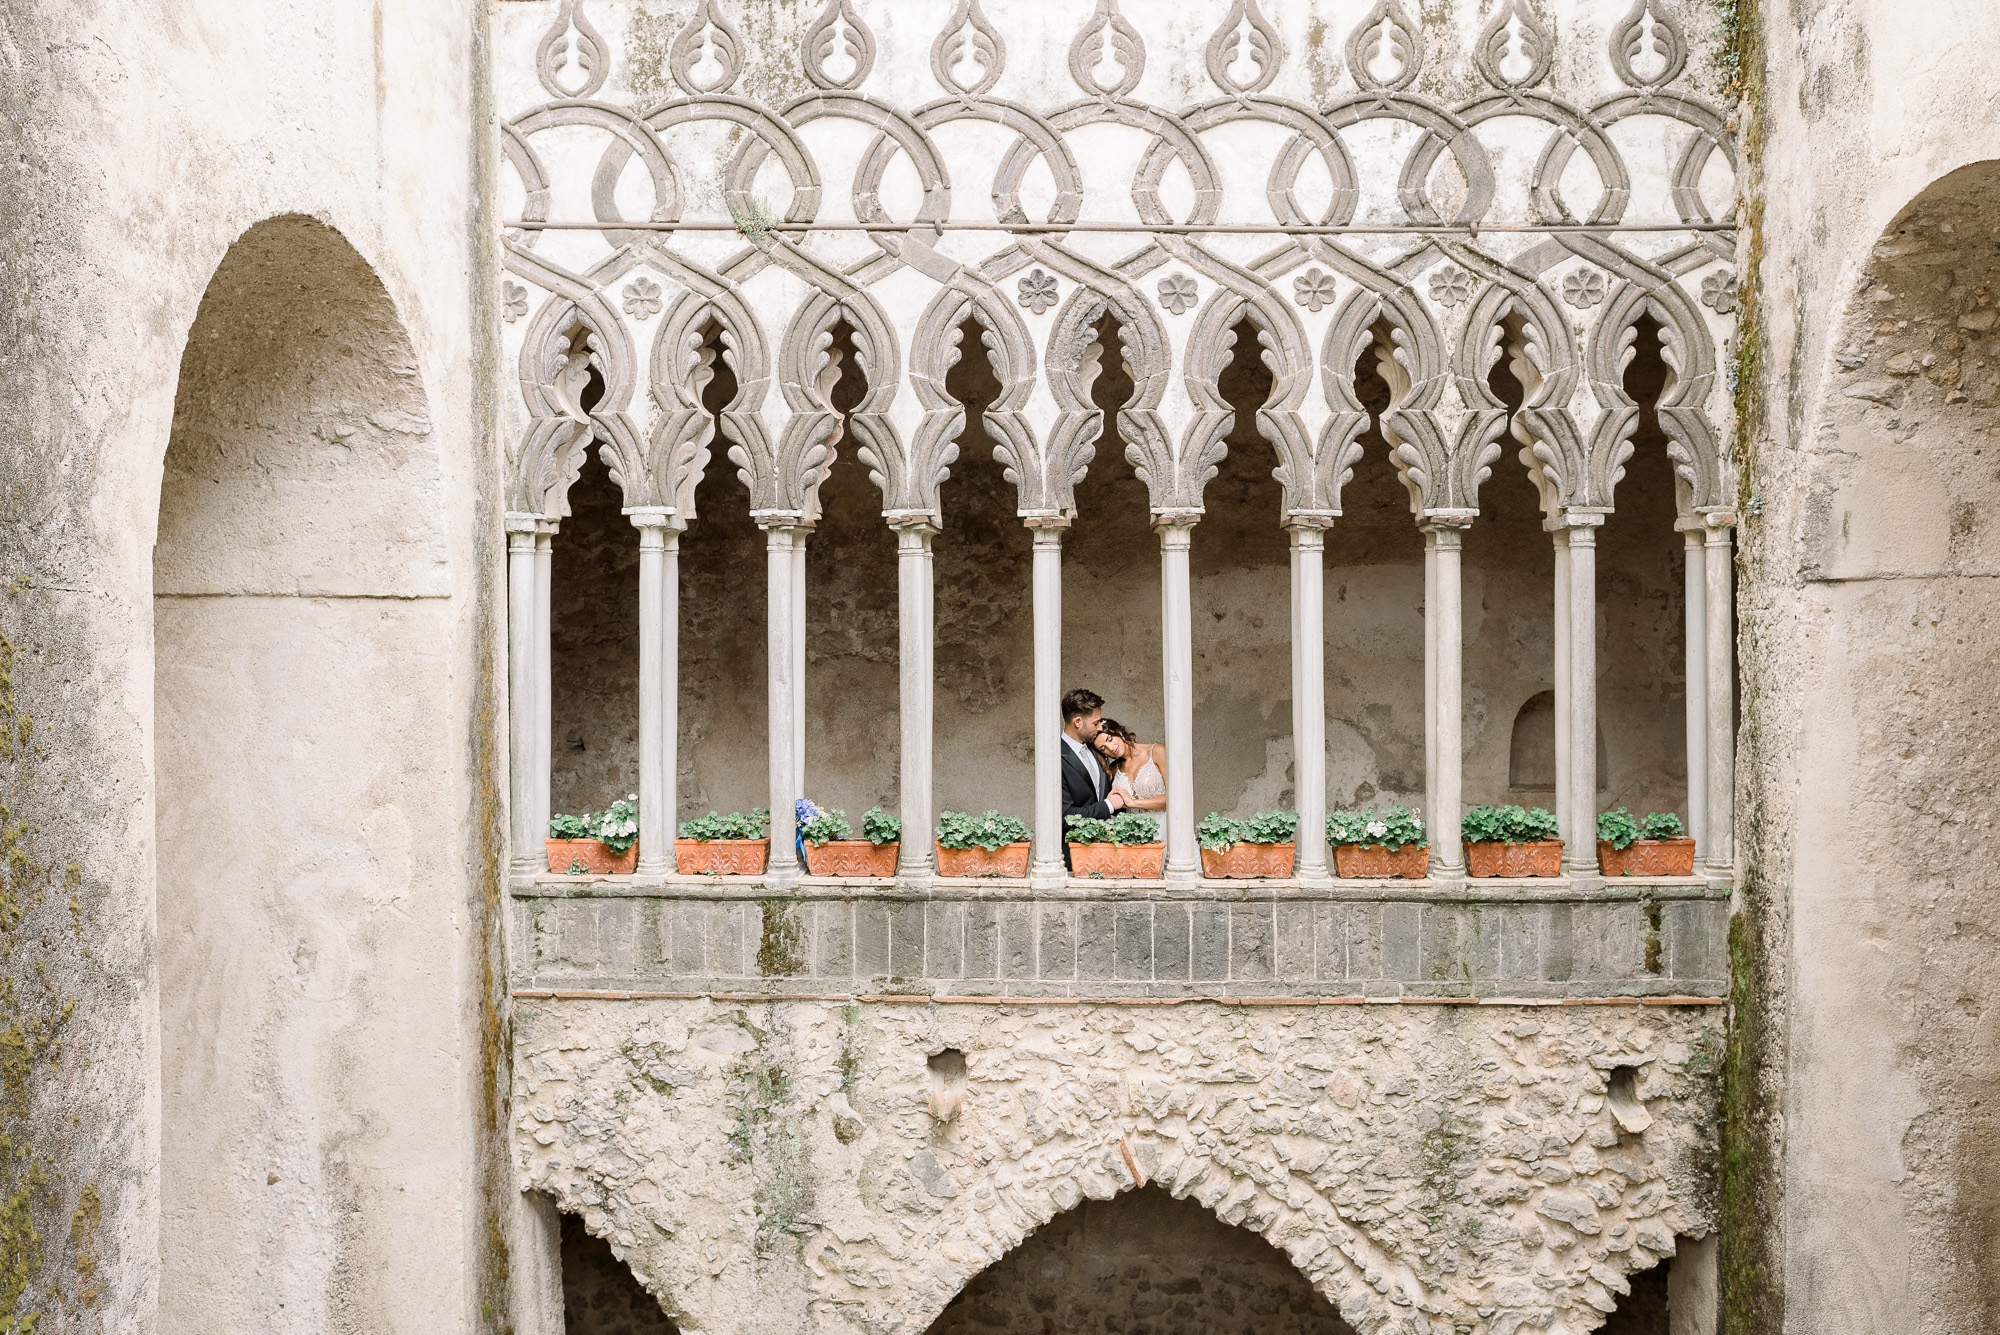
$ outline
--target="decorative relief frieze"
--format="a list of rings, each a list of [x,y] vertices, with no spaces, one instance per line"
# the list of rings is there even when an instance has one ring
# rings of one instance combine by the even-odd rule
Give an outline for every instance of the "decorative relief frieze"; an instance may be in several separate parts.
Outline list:
[[[1496,357],[1518,350],[1534,383],[1513,427],[1552,508],[1612,508],[1639,414],[1621,381],[1640,319],[1658,323],[1671,372],[1658,409],[1689,511],[1722,506],[1732,494],[1717,351],[1733,330],[1735,155],[1722,113],[1702,94],[1704,26],[1668,0],[1457,1],[1427,29],[1401,0],[1322,0],[1269,13],[1254,0],[1202,0],[1172,18],[1102,0],[1070,28],[1051,11],[962,0],[937,28],[885,0],[830,0],[794,21],[760,9],[754,45],[730,0],[699,0],[663,54],[676,95],[647,101],[629,93],[640,34],[632,1],[550,0],[503,9],[497,73],[504,98],[506,329],[521,388],[510,431],[510,509],[560,516],[584,450],[598,443],[635,506],[672,505],[687,519],[716,432],[767,522],[810,520],[826,470],[852,448],[882,489],[885,512],[939,516],[964,411],[942,388],[970,320],[1003,388],[987,417],[1024,517],[1072,514],[1105,427],[1090,390],[1108,355],[1122,358],[1136,387],[1115,428],[1158,513],[1195,514],[1235,416],[1216,386],[1247,320],[1276,374],[1259,419],[1294,519],[1333,516],[1366,419],[1353,387],[1356,360],[1375,347],[1395,392],[1383,431],[1418,510],[1474,510],[1511,426],[1485,379]],[[827,397],[832,326],[850,325],[868,393],[844,419]],[[736,374],[736,397],[712,417],[699,399],[718,349]],[[604,388],[587,408],[570,389],[578,358]],[[1508,320],[1524,331],[1515,350],[1494,333]],[[1107,315],[1120,346],[1096,346]]]

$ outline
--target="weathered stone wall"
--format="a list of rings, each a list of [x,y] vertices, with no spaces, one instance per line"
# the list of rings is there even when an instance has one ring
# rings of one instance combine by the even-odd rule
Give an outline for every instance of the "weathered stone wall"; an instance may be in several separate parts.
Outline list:
[[[1150,1006],[1055,1007],[772,1001],[524,1001],[517,1004],[513,1122],[522,1176],[607,1239],[685,1331],[923,1331],[964,1285],[1067,1209],[1151,1183],[1275,1244],[1363,1335],[1426,1329],[1589,1331],[1614,1309],[1628,1279],[1711,1227],[1721,1028],[1713,1008]]]
[[[7,6],[0,97],[7,109],[9,186],[0,209],[0,590],[0,820],[6,1062],[0,1280],[7,1321],[45,1330],[170,1331],[173,1230],[161,1230],[165,1169],[237,1175],[199,1208],[229,1212],[254,1246],[197,1326],[204,1331],[472,1329],[484,1304],[509,1319],[500,1248],[509,1196],[480,1106],[505,1077],[497,1047],[497,921],[488,916],[499,856],[494,748],[505,692],[493,672],[498,472],[488,462],[494,370],[482,329],[491,264],[482,217],[485,11],[457,0],[255,6],[195,0],[169,8],[27,0]],[[224,256],[256,223],[291,214],[316,219],[352,249],[329,294],[313,272],[191,352],[188,336]],[[186,1021],[221,1011],[226,1027],[197,1026],[194,1062],[228,1099],[214,1110],[219,1153],[202,1163],[208,1129],[164,1126],[163,1062],[188,1058]],[[247,378],[178,403],[182,369],[286,329],[295,355],[238,360]],[[209,608],[155,609],[155,540],[162,504],[192,523],[162,535],[159,578],[220,576]],[[225,475],[163,466],[179,409],[209,423]],[[168,735],[177,688],[238,709],[215,730]],[[240,803],[179,824],[171,804],[193,787]],[[245,1096],[268,1104],[272,1134],[237,1134]],[[175,569],[178,553],[225,553],[235,568]],[[228,514],[198,496],[204,486],[241,504]],[[350,302],[373,307],[358,347]],[[402,413],[423,404],[429,435]]]
[[[2000,775],[1984,736],[1993,698],[1996,431],[1994,205],[2000,198],[2000,99],[1985,54],[2000,44],[2000,11],[1862,2],[1808,14],[1766,4],[1747,35],[1760,267],[1742,367],[1751,430],[1743,559],[1746,921],[1736,951],[1747,1020],[1733,1120],[1747,1131],[1733,1153],[1732,1250],[1724,1259],[1732,1328],[1759,1330],[1973,1332],[2000,1325],[1994,1027],[2000,984],[1992,938],[1995,837],[1990,796]]]
[[[929,1328],[929,1335],[1041,1335],[1047,1324],[1078,1335],[1137,1335],[1140,1331],[1194,1329],[1221,1335],[1353,1335],[1326,1297],[1315,1291],[1285,1255],[1249,1231],[1227,1226],[1193,1200],[1175,1198],[1159,1187],[1145,1187],[1105,1201],[1088,1200],[1035,1231],[1020,1246],[968,1284]]]

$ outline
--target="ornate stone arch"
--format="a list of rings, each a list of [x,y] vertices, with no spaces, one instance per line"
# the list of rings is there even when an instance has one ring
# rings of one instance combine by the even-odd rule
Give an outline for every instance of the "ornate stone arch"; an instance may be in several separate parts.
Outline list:
[[[1329,403],[1338,405],[1321,434],[1320,452],[1333,476],[1331,496],[1335,504],[1362,453],[1356,439],[1367,425],[1367,415],[1355,387],[1354,366],[1374,338],[1372,331],[1378,322],[1387,324],[1394,346],[1379,350],[1379,364],[1392,387],[1392,402],[1378,424],[1390,448],[1390,459],[1410,496],[1413,513],[1448,505],[1449,450],[1435,410],[1447,377],[1442,336],[1428,313],[1407,289],[1390,287],[1387,293],[1367,285],[1347,298],[1328,333],[1321,354],[1324,391]]]
[[[1478,488],[1502,453],[1499,439],[1510,432],[1522,447],[1521,458],[1550,515],[1573,498],[1576,482],[1587,466],[1582,434],[1567,405],[1581,375],[1577,351],[1566,322],[1548,292],[1539,284],[1502,269],[1474,301],[1455,360],[1454,375],[1469,412],[1453,456],[1466,506],[1476,506]],[[1511,419],[1487,381],[1498,358],[1508,356],[1530,375],[1515,371],[1526,393],[1522,408]],[[1518,345],[1508,345],[1502,332],[1509,317],[1518,318],[1524,335]]]
[[[1260,357],[1273,376],[1272,392],[1256,412],[1257,431],[1277,452],[1274,476],[1284,488],[1286,513],[1328,513],[1331,507],[1322,502],[1316,443],[1299,410],[1312,384],[1312,357],[1303,326],[1291,309],[1260,286],[1249,295],[1221,286],[1203,307],[1189,336],[1184,361],[1184,379],[1197,411],[1183,438],[1184,472],[1192,484],[1195,503],[1227,451],[1224,438],[1233,427],[1236,414],[1220,393],[1219,378],[1234,357],[1237,325],[1247,320],[1257,332]]]
[[[638,504],[646,469],[642,433],[629,412],[636,383],[636,358],[625,329],[602,291],[548,276],[528,274],[559,292],[537,311],[528,330],[519,359],[519,382],[530,413],[530,424],[515,455],[510,480],[510,509],[553,516],[568,515],[567,492],[582,468],[588,443],[594,438],[603,442],[605,460],[631,504]],[[580,397],[593,368],[603,382],[603,396],[586,412]],[[532,260],[510,251],[509,269],[532,267]]]
[[[772,455],[758,464],[768,464],[768,472],[753,472],[742,442],[733,444],[730,452],[753,496],[753,510],[796,514],[811,520],[818,514],[818,490],[836,458],[835,447],[850,424],[859,440],[857,455],[884,496],[885,509],[895,509],[908,487],[908,468],[897,434],[885,410],[897,392],[900,359],[892,326],[869,294],[855,287],[837,297],[822,288],[800,306],[784,336],[779,357],[780,388],[790,412]],[[869,387],[860,402],[845,418],[833,409],[830,394],[837,371],[831,356],[833,329],[844,317],[853,331],[856,353]]]
[[[758,406],[763,402],[771,373],[770,359],[762,327],[736,290],[719,285],[710,293],[685,291],[665,313],[651,353],[651,382],[658,411],[649,438],[651,504],[671,505],[684,524],[696,517],[696,492],[711,456],[709,447],[718,432],[743,444],[749,458],[769,456]],[[736,395],[711,421],[702,393],[714,377],[713,362],[717,352],[708,348],[705,330],[711,321],[720,329],[720,356],[729,364],[737,383]]]
[[[1586,354],[1590,388],[1603,409],[1592,431],[1580,499],[1570,502],[1611,507],[1616,486],[1634,449],[1631,439],[1637,427],[1640,408],[1623,387],[1623,374],[1633,355],[1637,320],[1650,315],[1658,325],[1669,376],[1656,410],[1676,476],[1688,487],[1692,508],[1703,509],[1731,504],[1721,444],[1704,407],[1715,382],[1714,351],[1708,330],[1676,284],[1629,281],[1615,289],[1590,337]]]
[[[1022,410],[1035,385],[1033,340],[1017,314],[989,288],[966,281],[938,293],[920,317],[911,350],[909,377],[925,414],[912,444],[912,477],[925,512],[940,514],[939,488],[958,454],[956,442],[964,427],[965,407],[946,389],[946,376],[967,350],[962,347],[962,327],[969,318],[980,328],[980,342],[1000,384],[1001,393],[985,414],[989,431],[996,437],[995,453],[1023,508],[1042,490],[1041,458]]]

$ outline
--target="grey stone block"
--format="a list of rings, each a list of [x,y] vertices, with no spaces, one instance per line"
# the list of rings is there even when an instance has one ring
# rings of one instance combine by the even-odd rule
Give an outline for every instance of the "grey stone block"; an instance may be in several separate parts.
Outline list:
[[[1040,903],[1035,906],[1038,924],[1038,976],[1044,979],[1067,981],[1077,978],[1076,911],[1074,904]]]
[[[1553,982],[1566,982],[1574,976],[1574,927],[1573,906],[1566,904],[1543,905],[1543,933],[1541,978]]]
[[[921,902],[898,902],[890,905],[890,976],[903,979],[915,979],[924,977],[926,951],[925,936],[925,905]]]
[[[1426,983],[1437,982],[1463,983],[1470,981],[1473,946],[1467,908],[1458,905],[1428,904],[1422,906],[1420,957],[1421,977]]]
[[[1420,947],[1421,905],[1409,903],[1390,903],[1381,905],[1383,953],[1383,969],[1380,976],[1405,982],[1415,981],[1423,977]]]
[[[1718,901],[1678,901],[1664,905],[1672,975],[1675,979],[1698,980],[1723,978],[1727,972],[1722,963],[1726,950],[1726,906]]]
[[[712,903],[707,906],[708,968],[710,976],[735,978],[747,975],[745,948],[746,937],[743,905],[728,903]]]
[[[1186,982],[1190,976],[1191,948],[1191,925],[1188,905],[1172,901],[1155,904],[1153,915],[1153,977],[1160,982]]]
[[[1345,905],[1322,902],[1311,906],[1314,922],[1313,978],[1320,982],[1337,983],[1346,977],[1346,942],[1347,926]]]
[[[1274,909],[1270,904],[1235,906],[1230,911],[1230,981],[1265,982],[1275,978]]]
[[[630,899],[607,899],[597,901],[599,938],[601,953],[599,965],[618,975],[631,975],[635,966],[636,904]]]
[[[1038,976],[1034,906],[1028,903],[1006,903],[997,906],[996,915],[1000,976],[1010,979],[1031,979]]]
[[[1193,942],[1192,977],[1196,982],[1226,980],[1229,976],[1229,910],[1222,905],[1196,904],[1191,911]]]
[[[1502,905],[1485,911],[1499,917],[1500,968],[1494,977],[1511,981],[1539,981],[1542,977],[1542,929],[1546,919],[1541,905]]]
[[[1462,940],[1471,980],[1495,980],[1505,977],[1503,957],[1503,933],[1507,915],[1513,911],[1511,905],[1479,905],[1466,911],[1462,924]]]
[[[1082,981],[1107,981],[1115,978],[1115,910],[1110,904],[1086,903],[1079,907],[1077,934],[1077,978]]]
[[[1378,903],[1357,903],[1344,906],[1342,910],[1346,939],[1346,981],[1377,980],[1388,977],[1385,949],[1385,906]]]
[[[1298,984],[1314,979],[1314,917],[1312,904],[1278,904],[1275,914],[1275,978]]]
[[[886,902],[858,902],[853,909],[854,948],[853,975],[858,978],[867,979],[888,976],[891,970],[890,943],[890,907]]]
[[[933,901],[927,903],[925,919],[927,936],[925,954],[925,977],[941,979],[957,979],[965,976],[964,938],[966,905],[961,901]]]
[[[815,906],[815,928],[812,972],[814,976],[845,981],[851,978],[854,972],[854,905],[847,900],[823,902]]]
[[[964,936],[965,948],[963,977],[970,979],[994,979],[1000,976],[997,906],[988,902],[972,902],[964,906]]]
[[[697,979],[707,973],[706,956],[706,905],[698,901],[670,901],[664,906],[663,931],[669,938],[668,973],[671,978]]]
[[[1124,981],[1149,981],[1153,978],[1152,905],[1142,903],[1118,906],[1115,915],[1115,939],[1114,962],[1115,978]]]

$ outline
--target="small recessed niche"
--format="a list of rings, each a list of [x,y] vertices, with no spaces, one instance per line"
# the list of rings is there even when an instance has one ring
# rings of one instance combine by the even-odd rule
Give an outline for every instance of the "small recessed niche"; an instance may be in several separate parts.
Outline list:
[[[1607,1073],[1607,1104],[1615,1119],[1627,1134],[1639,1134],[1650,1126],[1652,1119],[1638,1093],[1639,1066],[1633,1065],[1622,1065],[1611,1068]]]
[[[962,1084],[967,1074],[967,1065],[964,1053],[957,1048],[946,1048],[928,1058],[928,1067],[933,1080],[946,1084]]]

